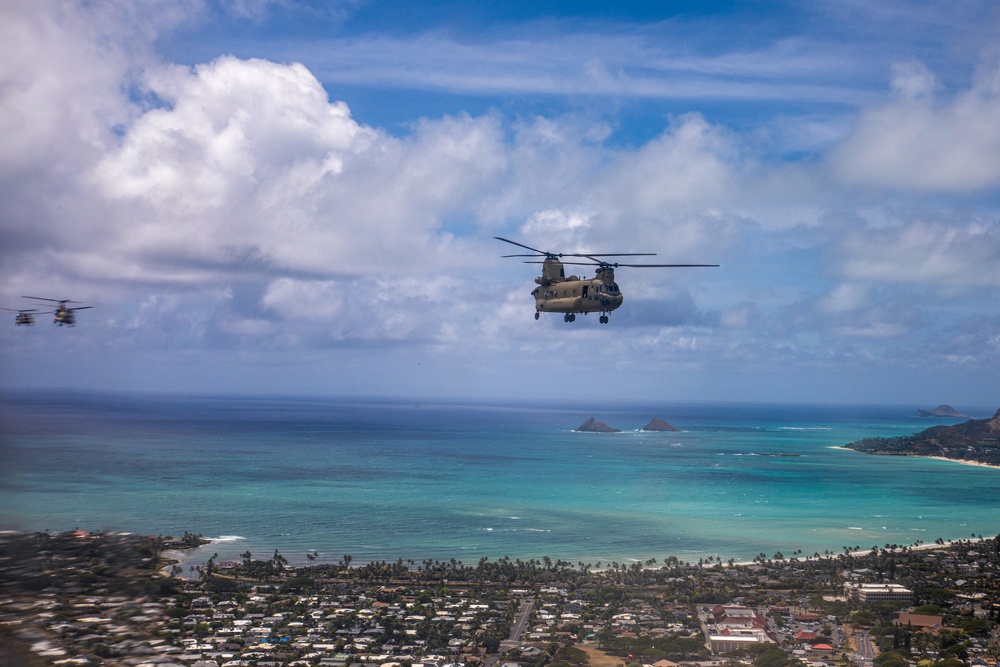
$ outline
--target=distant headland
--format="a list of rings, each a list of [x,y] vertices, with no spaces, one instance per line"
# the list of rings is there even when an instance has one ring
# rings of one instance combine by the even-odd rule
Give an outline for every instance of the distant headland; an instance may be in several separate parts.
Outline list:
[[[958,412],[951,405],[943,404],[931,410],[917,409],[913,417],[926,418],[941,418],[964,419],[971,419],[971,416]]]
[[[944,426],[934,426],[911,436],[884,438],[868,438],[845,445],[846,448],[870,454],[923,456],[951,460],[966,463],[1000,467],[1000,409],[992,418],[981,420],[970,420],[960,424]]]

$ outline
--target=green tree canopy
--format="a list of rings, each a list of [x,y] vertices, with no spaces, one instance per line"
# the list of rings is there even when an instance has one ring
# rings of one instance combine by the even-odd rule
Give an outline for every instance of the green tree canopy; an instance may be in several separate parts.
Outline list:
[[[753,667],[786,667],[789,663],[789,659],[786,653],[778,647],[771,647],[757,655],[753,662]]]
[[[929,615],[942,615],[945,613],[944,609],[937,605],[931,604],[926,604],[914,608],[912,612],[916,614]]]
[[[876,667],[908,667],[909,661],[905,653],[899,650],[890,650],[882,653],[876,657],[874,662]]]
[[[933,663],[933,667],[964,667],[965,663],[961,660],[955,657],[949,657]]]

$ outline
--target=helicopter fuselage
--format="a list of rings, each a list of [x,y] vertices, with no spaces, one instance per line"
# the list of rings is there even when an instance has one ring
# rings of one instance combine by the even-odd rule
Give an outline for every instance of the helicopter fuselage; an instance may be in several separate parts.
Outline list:
[[[576,276],[572,276],[562,281],[539,286],[532,291],[538,312],[575,313],[589,313],[593,312],[608,313],[618,308],[623,303],[623,296],[617,284],[597,278],[591,279],[581,279]]]
[[[60,326],[66,325],[69,326],[74,326],[75,322],[75,317],[72,309],[61,307],[55,311],[54,323]]]
[[[614,278],[614,269],[607,267],[598,268],[596,276],[591,279],[582,279],[574,275],[565,277],[563,264],[558,259],[549,258],[544,261],[542,275],[534,280],[539,285],[531,293],[535,299],[536,315],[541,312],[551,312],[569,314],[598,312],[604,315],[618,308],[623,303],[623,296]]]

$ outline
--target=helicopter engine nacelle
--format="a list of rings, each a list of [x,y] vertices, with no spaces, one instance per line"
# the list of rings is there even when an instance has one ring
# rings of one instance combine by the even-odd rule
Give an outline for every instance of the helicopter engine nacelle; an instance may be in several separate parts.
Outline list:
[[[546,258],[543,263],[541,276],[535,278],[535,282],[540,285],[545,286],[565,280],[565,276],[563,264],[558,259],[550,258]]]

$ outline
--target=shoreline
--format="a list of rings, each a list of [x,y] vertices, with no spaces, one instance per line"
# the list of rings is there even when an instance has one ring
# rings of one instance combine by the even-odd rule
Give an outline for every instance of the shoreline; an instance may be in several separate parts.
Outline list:
[[[1000,470],[1000,465],[996,465],[964,459],[956,459],[940,456],[927,456],[913,455],[929,459],[953,462],[971,466],[989,468],[997,470]]]
[[[902,553],[906,551],[925,551],[945,549],[963,543],[976,543],[993,539],[993,536],[978,535],[965,538],[956,538],[947,540],[928,542],[921,541],[888,549],[878,548],[865,548],[843,552],[814,555],[790,556],[777,560],[768,557],[764,563],[756,560],[727,562],[723,561],[705,562],[701,567],[710,569],[720,566],[724,569],[735,567],[750,567],[778,562],[810,562],[835,560],[842,556],[849,558],[863,558],[875,552]],[[177,576],[182,579],[197,579],[197,573],[192,574],[189,568],[203,566],[207,560],[199,562],[197,558],[199,549],[210,547],[215,540],[208,537],[209,543],[198,548],[187,550],[173,550],[168,552],[180,558],[159,571],[172,577],[169,568],[180,563],[185,570]],[[324,561],[307,564],[295,563],[288,565],[293,569],[304,569],[315,566],[330,565],[335,561]],[[642,563],[642,569],[656,570],[664,568],[664,564],[659,561],[654,565],[647,565],[640,559],[632,558],[628,561]],[[589,568],[589,572],[597,574],[612,572],[612,567]],[[680,560],[681,565],[695,566],[697,562]],[[356,561],[354,567],[367,565],[370,561]],[[494,561],[499,559],[489,558]],[[188,555],[187,559],[182,557]]]
[[[762,559],[725,561],[718,559],[701,563],[678,559],[674,566],[695,567],[707,570],[719,568],[723,570],[742,567],[768,567],[776,565],[837,560],[841,558],[860,559],[881,552],[892,554],[904,554],[911,551],[927,551],[942,550],[965,544],[974,544],[995,539],[997,537],[973,534],[968,537],[955,538],[946,540],[940,537],[931,542],[918,541],[910,544],[899,544],[890,549],[881,547],[849,549],[845,551],[811,555],[795,555],[779,558],[766,557]],[[208,561],[207,554],[213,551],[213,544],[233,541],[224,537],[220,539],[205,538],[206,543],[187,549],[168,548],[159,553],[159,563],[155,570],[161,576],[186,580],[196,580],[200,575],[200,569]],[[639,564],[642,570],[654,571],[668,568],[666,561],[652,563],[633,558],[622,561],[621,566]],[[335,561],[321,561],[307,563],[289,562],[287,566],[290,571],[333,565]],[[586,570],[593,574],[605,574],[615,571],[613,567],[591,567]],[[38,531],[1,530],[0,535],[28,534]],[[363,567],[377,561],[356,561],[354,567]],[[575,569],[572,562],[566,561],[570,569]],[[182,568],[176,572],[171,571],[178,565]],[[494,563],[499,559],[490,558]],[[853,565],[845,564],[849,569]]]
[[[855,551],[821,555],[817,557],[811,556],[800,558],[794,557],[782,559],[785,563],[795,558],[798,562],[836,559],[842,556],[851,558],[868,556],[877,551],[885,551],[889,553],[901,553],[905,550],[916,551],[923,551],[945,549],[961,543],[976,543],[995,538],[991,537],[978,536],[970,538],[960,538],[938,542],[903,545],[893,549],[862,549]],[[748,562],[733,562],[732,567],[758,565],[759,561],[750,561]],[[729,567],[729,563],[722,563],[723,568]],[[769,563],[774,559],[768,559]]]
[[[1000,465],[995,465],[983,462],[964,459],[958,459],[935,455],[924,455],[913,453],[904,453],[896,454],[892,453],[870,452],[861,451],[850,448],[843,445],[830,445],[828,449],[834,449],[855,452],[861,454],[873,456],[908,457],[951,462],[971,466],[1000,470]]]

